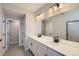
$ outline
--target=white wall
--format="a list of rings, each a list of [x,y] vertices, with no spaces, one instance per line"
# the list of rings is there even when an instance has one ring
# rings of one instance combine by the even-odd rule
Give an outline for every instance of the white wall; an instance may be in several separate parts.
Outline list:
[[[27,12],[26,17],[27,22],[26,20],[26,22],[27,34],[28,36],[32,36],[35,35],[35,17],[33,12]]]
[[[25,51],[26,50],[28,49],[28,45],[27,36],[32,36],[36,35],[35,32],[35,17],[33,12],[31,12],[27,11],[26,14],[25,19],[26,25],[25,23],[26,29],[26,38],[24,42],[26,43],[24,43],[25,47]]]
[[[51,23],[52,21],[53,25],[51,25],[53,28],[51,32],[53,32],[54,35],[58,35],[60,38],[65,39],[66,39],[66,22],[68,21],[79,20],[79,8],[75,8],[77,9],[74,9],[64,13],[64,14],[57,15],[47,20],[51,21],[49,22]],[[50,31],[50,29],[45,29],[48,31]],[[50,25],[46,26],[49,27],[49,26]],[[47,22],[47,24],[48,24],[48,23]]]

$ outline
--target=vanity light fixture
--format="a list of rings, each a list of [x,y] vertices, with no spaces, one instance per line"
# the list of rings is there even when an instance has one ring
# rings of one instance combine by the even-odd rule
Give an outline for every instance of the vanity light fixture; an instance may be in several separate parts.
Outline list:
[[[58,8],[60,4],[58,3],[56,3],[56,5]]]
[[[57,6],[54,6],[54,11],[57,11]]]
[[[49,14],[53,12],[53,9],[51,7],[49,10]]]
[[[41,20],[45,18],[45,14],[44,13],[40,13],[40,14],[36,16],[36,20],[40,21]]]
[[[53,7],[51,7],[50,9],[49,7],[48,16],[52,16],[54,12]]]
[[[40,13],[39,17],[40,15],[40,20],[44,19],[45,15],[44,13]]]
[[[60,9],[64,7],[64,4],[62,3],[56,3],[54,6],[54,11],[58,11],[56,10]]]
[[[61,2],[59,5],[59,8],[63,8],[64,6],[63,2],[62,4]]]

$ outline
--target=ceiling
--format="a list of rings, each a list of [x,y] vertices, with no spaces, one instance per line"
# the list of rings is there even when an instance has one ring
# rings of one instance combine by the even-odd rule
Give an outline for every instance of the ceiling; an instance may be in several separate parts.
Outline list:
[[[3,3],[2,5],[4,9],[5,13],[7,16],[12,18],[12,17],[16,18],[20,17],[25,14],[25,12],[29,11],[34,12],[35,12],[44,5],[46,4],[44,3]]]
[[[4,3],[3,5],[7,7],[8,6],[14,7],[18,7],[22,9],[30,11],[35,12],[44,5],[46,4],[44,3]]]

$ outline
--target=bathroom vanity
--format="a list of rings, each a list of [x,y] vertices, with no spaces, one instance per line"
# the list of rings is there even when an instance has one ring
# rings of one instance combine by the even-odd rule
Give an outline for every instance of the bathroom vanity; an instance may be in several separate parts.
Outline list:
[[[40,37],[34,36],[28,36],[28,47],[35,56],[79,56],[79,43],[74,42],[61,39],[60,38],[60,42],[57,43],[53,42],[53,37],[44,36]]]

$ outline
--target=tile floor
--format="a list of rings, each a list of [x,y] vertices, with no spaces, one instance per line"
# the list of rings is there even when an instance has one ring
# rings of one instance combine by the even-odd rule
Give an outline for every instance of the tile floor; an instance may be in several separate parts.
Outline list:
[[[33,55],[29,50],[25,51],[24,48],[25,47],[19,47],[18,44],[12,44],[14,45],[10,45],[8,49],[4,54],[3,56],[33,56]]]

